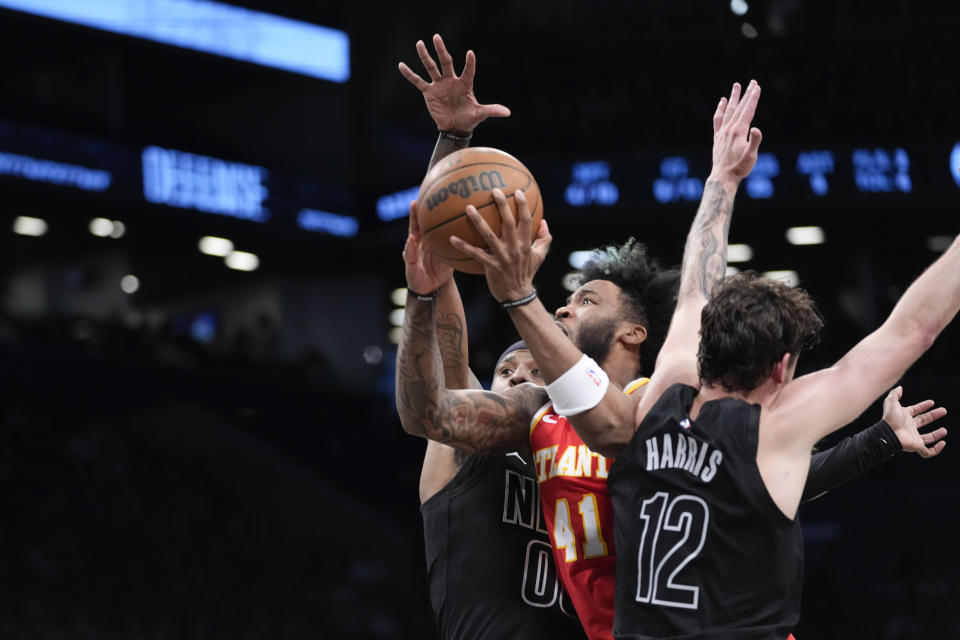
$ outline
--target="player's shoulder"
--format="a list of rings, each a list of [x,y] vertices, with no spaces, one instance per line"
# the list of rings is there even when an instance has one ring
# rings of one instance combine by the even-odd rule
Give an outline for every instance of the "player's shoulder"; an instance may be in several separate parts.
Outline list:
[[[545,403],[538,408],[530,422],[529,428],[532,435],[537,426],[545,421],[554,425],[558,416],[552,402],[548,397]]]
[[[643,394],[646,389],[646,385],[649,383],[650,379],[646,377],[640,377],[630,382],[624,386],[623,391],[626,395],[634,396],[638,398],[642,397]]]
[[[658,380],[655,375],[648,384],[643,385],[637,393],[643,393],[637,404],[637,426],[641,425],[647,418],[654,415],[671,414],[679,412],[686,413],[699,389],[682,381],[672,381]]]

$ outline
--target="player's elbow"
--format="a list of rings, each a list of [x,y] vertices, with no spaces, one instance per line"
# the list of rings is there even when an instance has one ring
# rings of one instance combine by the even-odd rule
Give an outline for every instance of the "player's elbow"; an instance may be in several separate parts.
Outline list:
[[[904,312],[896,308],[884,325],[891,340],[895,340],[901,344],[902,348],[907,349],[916,359],[930,348],[945,326],[944,319],[935,314]]]
[[[425,437],[425,431],[421,423],[411,417],[405,417],[401,415],[401,425],[404,431],[410,435],[420,437]]]
[[[906,353],[906,357],[910,360],[910,364],[916,360],[932,346],[942,329],[934,323],[922,318],[916,318],[911,322],[906,323],[900,328],[898,341],[901,347]]]
[[[915,338],[917,351],[921,355],[931,348],[939,335],[941,328],[932,326],[925,326],[920,330]]]

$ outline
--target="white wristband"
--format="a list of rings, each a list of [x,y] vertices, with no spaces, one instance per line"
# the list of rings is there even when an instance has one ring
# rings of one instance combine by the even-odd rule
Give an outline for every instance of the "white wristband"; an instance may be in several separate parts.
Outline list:
[[[609,384],[608,376],[603,370],[593,359],[583,354],[582,358],[546,388],[557,414],[564,416],[573,416],[591,409],[600,403],[604,396]]]

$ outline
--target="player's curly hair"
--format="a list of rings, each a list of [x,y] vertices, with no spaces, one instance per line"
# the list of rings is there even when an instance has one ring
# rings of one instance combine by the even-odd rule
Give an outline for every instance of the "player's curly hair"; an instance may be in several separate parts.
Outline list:
[[[647,254],[647,247],[632,237],[619,245],[609,245],[595,250],[595,254],[580,271],[579,284],[594,280],[608,280],[620,288],[628,320],[639,323],[647,329],[647,336],[640,349],[640,368],[638,375],[650,376],[655,365],[657,356],[663,344],[676,303],[680,276],[679,268],[664,268]]]
[[[698,357],[699,376],[702,383],[721,386],[728,391],[751,391],[761,384],[785,353],[794,357],[817,344],[823,325],[823,320],[807,292],[761,276],[748,270],[730,277],[719,286],[701,313],[701,336]]]

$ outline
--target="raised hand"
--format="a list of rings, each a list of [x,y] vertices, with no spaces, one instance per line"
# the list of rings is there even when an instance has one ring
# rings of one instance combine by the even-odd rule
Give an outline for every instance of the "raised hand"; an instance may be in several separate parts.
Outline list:
[[[472,50],[468,51],[462,74],[458,77],[455,71],[452,58],[439,34],[435,34],[432,39],[440,65],[434,61],[422,39],[415,46],[430,79],[429,83],[402,62],[398,66],[402,75],[422,93],[428,109],[439,130],[469,133],[478,125],[489,117],[508,117],[511,110],[500,104],[481,105],[477,100],[473,90],[473,84],[476,67],[476,57]]]
[[[453,278],[453,268],[439,259],[435,254],[424,246],[422,242],[422,237],[417,218],[417,201],[412,201],[410,206],[408,235],[402,253],[405,264],[407,284],[408,288],[419,293],[426,294],[432,292]]]
[[[883,409],[883,420],[889,424],[900,441],[903,450],[918,453],[921,457],[930,458],[939,454],[947,445],[943,439],[947,434],[947,429],[942,427],[928,433],[921,434],[919,430],[946,415],[947,411],[944,407],[932,408],[935,401],[929,400],[904,408],[900,402],[903,390],[901,385],[889,392],[884,400]]]
[[[513,195],[518,211],[515,217],[504,193],[499,189],[493,189],[493,196],[501,217],[500,236],[496,235],[473,205],[466,206],[466,214],[487,245],[487,249],[478,248],[455,236],[450,236],[450,242],[455,248],[473,258],[484,266],[484,272],[492,295],[499,302],[517,300],[527,296],[533,291],[533,277],[545,258],[552,240],[546,222],[541,219],[534,244],[530,243],[532,231],[532,216],[524,193],[518,189]]]
[[[739,182],[749,174],[756,162],[758,150],[762,137],[760,130],[751,126],[761,91],[760,87],[753,79],[741,99],[740,83],[734,83],[729,100],[722,97],[713,118],[714,140],[712,177],[723,180],[725,178]]]

